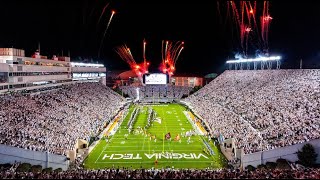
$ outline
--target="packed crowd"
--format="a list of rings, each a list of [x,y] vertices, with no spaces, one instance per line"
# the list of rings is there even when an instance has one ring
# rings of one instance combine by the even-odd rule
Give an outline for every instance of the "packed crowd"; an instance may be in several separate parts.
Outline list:
[[[244,147],[245,154],[263,150],[267,150],[282,147],[320,138],[320,111],[319,107],[320,91],[320,70],[304,69],[290,70],[260,70],[256,71],[248,70],[226,71],[200,90],[187,98],[185,100],[207,123],[216,135],[221,133],[226,138],[235,138],[237,143],[238,148]]]
[[[105,124],[109,122],[119,109],[125,102],[124,98],[113,91],[109,88],[98,83],[78,83],[73,85],[66,85],[61,88],[38,94],[17,94],[5,96],[0,99],[0,144],[3,144],[36,151],[47,151],[51,153],[66,155],[66,150],[72,150],[78,138],[89,140],[89,137],[97,134]]]
[[[139,95],[139,99],[166,99],[164,98],[171,99],[181,99],[183,95],[188,95],[189,93],[192,89],[191,87],[178,86],[166,85],[148,85],[144,86],[121,86],[120,89],[124,92],[122,93],[128,94],[130,98],[136,99],[138,95],[137,92],[138,89]]]
[[[258,169],[251,171],[246,170],[242,171],[238,169],[232,170],[228,169],[214,170],[193,170],[189,169],[181,170],[168,169],[152,170],[154,169],[147,170],[143,169],[139,170],[121,169],[92,170],[70,170],[62,172],[39,173],[27,172],[17,172],[13,169],[0,171],[0,179],[320,179],[320,169],[312,168],[306,169],[276,169],[272,170],[268,169]]]

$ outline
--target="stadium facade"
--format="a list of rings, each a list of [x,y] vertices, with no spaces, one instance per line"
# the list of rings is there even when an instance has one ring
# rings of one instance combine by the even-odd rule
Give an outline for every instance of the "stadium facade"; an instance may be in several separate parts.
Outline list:
[[[57,57],[54,54],[50,60],[47,56],[42,56],[39,52],[35,52],[32,57],[26,57],[24,49],[8,48],[0,48],[0,93],[5,93],[13,91],[25,90],[29,90],[49,87],[72,83],[76,81],[99,81],[105,84],[106,68],[101,64],[78,63],[74,62],[70,62],[70,57],[64,56]]]
[[[131,70],[125,71],[127,70],[123,70],[123,71],[108,72],[108,76],[107,77],[111,82],[107,83],[112,87],[113,86],[121,86],[136,85],[141,84],[136,74]],[[172,76],[171,76],[169,80],[169,84],[175,86],[184,86],[188,87],[203,86],[205,81],[203,76],[195,74],[176,74]]]

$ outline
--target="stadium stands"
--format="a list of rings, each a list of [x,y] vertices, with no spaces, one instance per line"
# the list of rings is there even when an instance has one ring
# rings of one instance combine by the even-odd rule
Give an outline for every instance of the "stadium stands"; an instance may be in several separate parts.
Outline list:
[[[16,94],[12,96],[7,95],[0,99],[0,143],[21,148],[37,151],[48,151],[51,153],[65,155],[66,151],[73,149],[77,139],[79,138],[88,140],[89,137],[98,133],[100,128],[112,118],[119,109],[125,103],[125,99],[113,91],[109,88],[98,83],[78,83],[74,85],[65,85],[58,89],[49,91],[44,93],[30,95]]]
[[[201,170],[187,169],[183,170],[167,169],[141,169],[137,170],[129,169],[120,169],[92,170],[70,170],[62,172],[57,171],[49,172],[17,172],[17,168],[20,164],[16,164],[12,166],[2,170],[0,170],[0,179],[320,179],[320,168],[298,168],[294,167],[293,169],[271,169],[263,168],[252,170],[246,170],[242,171],[238,169],[230,170],[232,169],[205,170]]]
[[[183,95],[188,95],[189,93],[192,89],[191,87],[182,86],[162,85],[148,85],[144,86],[121,86],[120,89],[124,92],[122,93],[128,94],[130,98],[136,99],[138,95],[137,94],[137,88],[139,91],[139,100],[151,101],[157,99],[155,100],[167,99],[171,100],[171,101],[175,99],[181,99]]]
[[[255,71],[249,70],[226,71],[197,92],[184,100],[192,106],[194,111],[204,118],[216,135],[222,134],[226,138],[235,138],[237,147],[243,148],[246,154],[300,143],[314,139],[320,138],[320,112],[319,108],[320,90],[320,70],[306,69],[290,69],[288,70],[259,70]]]

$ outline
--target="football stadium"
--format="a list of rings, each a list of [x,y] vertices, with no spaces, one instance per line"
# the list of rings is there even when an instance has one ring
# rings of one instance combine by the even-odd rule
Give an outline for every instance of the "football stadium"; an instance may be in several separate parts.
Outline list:
[[[213,168],[223,168],[226,164],[226,160],[224,156],[206,134],[205,130],[201,124],[197,125],[196,120],[190,111],[186,111],[186,108],[178,104],[169,104],[165,105],[160,104],[156,105],[135,105],[131,106],[125,118],[116,125],[112,127],[118,129],[108,131],[84,162],[84,167],[89,168],[108,168],[120,166],[131,168],[165,168],[169,167],[178,168],[197,168],[202,169],[210,167]],[[111,131],[116,131],[114,135],[108,136]]]
[[[314,45],[320,28],[308,18],[312,11],[313,20],[320,16],[319,3],[311,7],[298,3],[289,8],[287,3],[264,1],[218,1],[207,3],[177,3],[161,1],[139,3],[120,1],[37,1],[29,0],[23,1],[13,0],[0,2],[0,14],[4,28],[0,28],[0,179],[320,179],[320,72],[318,46]],[[295,27],[302,39],[288,29],[290,24]],[[312,23],[313,28],[306,33],[302,33],[303,28]],[[270,33],[273,48],[269,46],[269,32],[274,27],[275,32]],[[309,11],[296,14],[296,8],[305,9]],[[218,26],[211,26],[207,22],[214,22]],[[305,24],[298,24],[302,18]]]

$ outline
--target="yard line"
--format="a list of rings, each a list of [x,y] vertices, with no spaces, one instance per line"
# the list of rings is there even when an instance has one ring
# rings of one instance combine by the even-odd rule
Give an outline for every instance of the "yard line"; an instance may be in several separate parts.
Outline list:
[[[95,162],[95,164],[100,157],[105,149],[109,146],[107,145],[110,145],[111,141],[112,140],[114,136],[113,135],[109,141],[109,143],[107,143],[107,144],[103,149],[103,151],[102,150]],[[97,147],[96,145],[95,149]],[[99,144],[101,141],[100,139],[100,141]]]
[[[200,150],[192,150],[181,149],[177,150],[174,150],[174,152],[181,152],[188,151],[185,153],[194,152],[200,152]],[[102,151],[105,152],[126,152],[130,150],[115,150],[113,151],[110,150],[106,151]],[[141,152],[147,152],[147,150],[133,150],[131,151],[138,152],[136,151]],[[156,151],[153,153],[160,153],[163,151],[159,150],[158,152]]]
[[[110,146],[111,148],[116,147],[129,148],[135,147],[135,148],[138,146],[112,146],[114,145]],[[178,144],[175,146],[179,146],[186,147],[186,144],[180,144],[182,145]],[[202,147],[202,145],[192,145],[192,147]],[[160,145],[159,143],[158,145]]]

